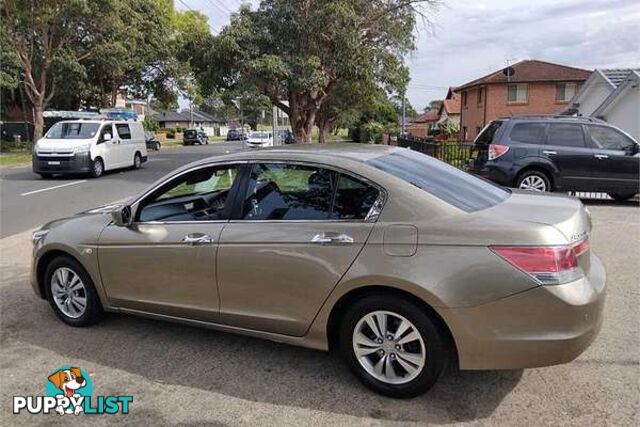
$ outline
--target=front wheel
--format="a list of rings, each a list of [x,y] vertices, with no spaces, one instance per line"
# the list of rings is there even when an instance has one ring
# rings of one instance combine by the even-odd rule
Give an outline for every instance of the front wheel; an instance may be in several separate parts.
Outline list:
[[[445,343],[436,325],[421,306],[409,300],[379,295],[373,295],[357,301],[347,312],[341,325],[340,334],[340,351],[353,372],[364,385],[381,394],[398,398],[414,397],[424,393],[433,386],[444,370],[447,354]]]
[[[158,141],[155,146],[155,151],[160,151],[161,145],[160,141],[159,143]]]
[[[93,283],[90,276],[76,260],[66,257],[57,257],[47,266],[44,278],[46,295],[49,302],[56,315],[65,323],[72,326],[87,326],[100,320],[103,315],[103,310]]]
[[[518,189],[528,190],[532,191],[541,192],[547,192],[551,191],[551,184],[549,179],[544,172],[537,171],[527,171],[521,174],[516,185]]]
[[[97,159],[91,161],[90,168],[90,176],[94,178],[98,178],[99,177],[103,174],[104,170],[104,165],[101,159],[99,158],[95,158]]]
[[[134,169],[140,169],[142,166],[142,158],[140,154],[141,153],[136,152],[134,156],[134,158],[133,165]]]
[[[624,193],[608,193],[609,196],[613,199],[617,201],[625,201],[630,199],[634,197],[637,193],[635,192],[628,192]]]

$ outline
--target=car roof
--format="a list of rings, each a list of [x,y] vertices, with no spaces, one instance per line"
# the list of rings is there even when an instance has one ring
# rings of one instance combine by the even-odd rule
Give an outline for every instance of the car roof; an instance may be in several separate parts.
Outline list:
[[[347,143],[315,144],[295,144],[247,150],[211,157],[197,161],[184,167],[192,167],[197,165],[225,161],[266,160],[272,159],[279,160],[298,160],[317,161],[323,163],[332,164],[343,161],[353,161],[362,163],[403,149],[395,146],[369,144]]]
[[[501,117],[495,121],[534,121],[557,122],[564,122],[587,123],[607,124],[607,123],[599,119],[591,117],[559,115],[515,115],[517,116]]]

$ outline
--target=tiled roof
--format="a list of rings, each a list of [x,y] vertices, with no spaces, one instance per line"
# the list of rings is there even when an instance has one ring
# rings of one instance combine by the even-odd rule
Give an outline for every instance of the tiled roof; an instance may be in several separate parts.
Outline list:
[[[633,72],[640,72],[640,69],[634,69],[628,68],[630,69],[598,69],[615,87],[618,87],[621,83],[625,81],[629,75]]]
[[[439,118],[437,111],[433,110],[429,110],[428,112],[418,115],[413,121],[413,123],[419,123],[434,122],[438,120]]]
[[[503,69],[494,72],[460,86],[455,90],[466,89],[478,85],[496,83],[519,82],[564,81],[585,81],[590,75],[592,71],[547,62],[536,60],[524,60],[512,65],[514,72],[512,76],[508,77],[503,73]]]
[[[452,99],[445,99],[443,102],[443,107],[446,112],[448,115],[455,114],[460,114],[461,112],[461,103],[459,97],[456,96]]]

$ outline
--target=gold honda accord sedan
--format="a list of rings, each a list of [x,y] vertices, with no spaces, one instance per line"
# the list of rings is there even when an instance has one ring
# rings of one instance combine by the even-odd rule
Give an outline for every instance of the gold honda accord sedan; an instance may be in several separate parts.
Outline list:
[[[544,366],[572,361],[592,343],[601,325],[605,291],[605,270],[589,247],[590,214],[578,199],[504,189],[418,152],[389,146],[334,144],[285,147],[229,154],[200,161],[174,171],[123,206],[107,206],[47,224],[34,233],[32,284],[37,295],[48,301],[59,319],[72,326],[87,326],[99,320],[105,311],[141,315],[258,337],[321,350],[337,349],[358,378],[376,392],[395,397],[413,397],[428,390],[447,367],[463,369],[509,369]]]

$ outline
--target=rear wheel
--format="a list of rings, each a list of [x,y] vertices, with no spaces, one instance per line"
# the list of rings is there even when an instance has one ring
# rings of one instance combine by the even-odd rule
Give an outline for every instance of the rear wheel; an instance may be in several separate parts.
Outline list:
[[[91,278],[77,261],[68,257],[58,257],[51,261],[46,269],[44,278],[46,295],[49,302],[56,315],[64,322],[72,326],[87,326],[100,320],[103,315],[103,310]]]
[[[637,193],[635,192],[627,192],[625,193],[608,193],[610,197],[617,201],[625,201],[630,199],[634,197]]]
[[[538,171],[532,170],[523,172],[519,177],[516,185],[518,189],[528,190],[532,191],[543,192],[547,192],[551,191],[551,184],[549,179],[545,173]]]
[[[356,302],[345,315],[340,328],[340,351],[351,369],[363,384],[380,394],[400,398],[406,398],[418,396],[431,388],[444,370],[447,353],[443,339],[436,325],[425,312],[424,308],[411,301],[382,295],[372,295]]]
[[[142,158],[139,152],[136,152],[134,156],[134,158],[133,167],[136,169],[140,169],[142,166]]]
[[[97,158],[92,161],[91,160],[90,169],[90,173],[91,177],[96,178],[100,177],[103,174],[104,170],[104,166],[103,162],[101,158]]]

